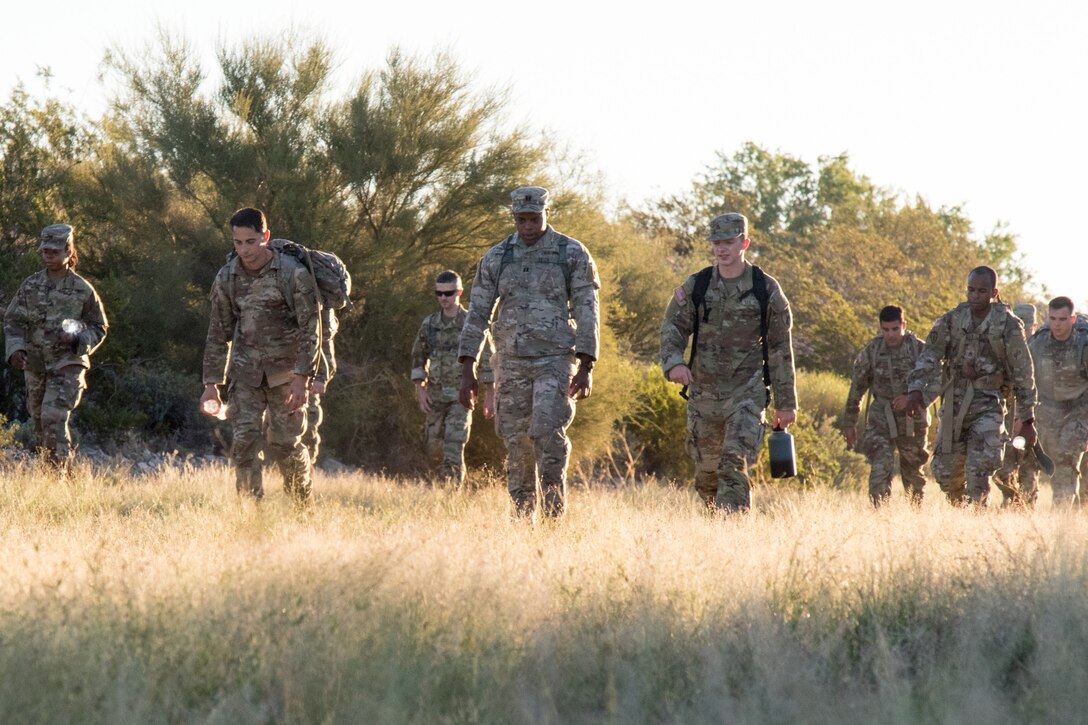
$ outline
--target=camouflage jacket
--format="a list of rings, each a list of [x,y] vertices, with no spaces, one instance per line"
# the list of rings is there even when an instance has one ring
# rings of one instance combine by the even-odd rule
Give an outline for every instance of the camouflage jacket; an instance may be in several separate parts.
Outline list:
[[[7,308],[4,318],[4,328],[6,343],[6,360],[19,350],[27,353],[27,369],[33,372],[51,372],[72,365],[90,368],[90,355],[100,346],[107,334],[108,324],[101,300],[90,283],[70,269],[63,278],[53,279],[43,270],[24,280]],[[62,322],[68,319],[83,323],[74,343],[60,343],[58,338],[62,332]]]
[[[965,301],[938,319],[934,324],[926,340],[925,347],[908,379],[908,391],[923,393],[923,400],[928,405],[941,395],[947,400],[962,400],[968,393],[1002,399],[1010,390],[1015,397],[1017,421],[1033,418],[1037,395],[1031,357],[1025,338],[1023,324],[1003,303],[993,303],[987,316],[982,322],[975,323],[969,306]]]
[[[328,382],[334,377],[337,369],[334,338],[338,331],[339,323],[335,311],[327,307],[321,307],[321,354],[314,380]]]
[[[858,421],[862,399],[867,391],[871,391],[874,399],[888,401],[907,392],[908,378],[924,348],[924,343],[908,331],[899,347],[891,348],[885,344],[882,336],[876,336],[854,359],[851,384],[846,403],[843,423],[846,428],[855,427]]]
[[[586,354],[595,359],[598,355],[600,315],[598,293],[600,283],[595,263],[585,245],[568,237],[565,268],[560,259],[560,235],[550,227],[533,246],[526,246],[516,234],[511,239],[512,258],[503,266],[505,242],[495,245],[482,257],[473,283],[467,320],[461,334],[458,356],[478,359],[485,344],[485,333],[490,326],[498,356],[531,358],[574,353]]]
[[[1088,357],[1085,353],[1085,349],[1088,345],[1088,332],[1075,329],[1067,340],[1059,341],[1054,339],[1049,329],[1044,329],[1032,337],[1028,344],[1033,362],[1035,380],[1040,402],[1068,402],[1078,399],[1088,391]]]
[[[693,368],[692,395],[706,393],[725,396],[737,401],[751,401],[759,411],[767,404],[763,375],[763,359],[760,335],[760,305],[752,291],[752,266],[745,261],[744,272],[736,279],[723,279],[715,265],[705,298],[706,320],[700,320],[697,350]],[[776,410],[796,410],[797,405],[791,331],[792,319],[789,303],[778,282],[767,274],[766,281],[769,295],[767,344],[772,394]],[[694,312],[691,298],[697,276],[691,274],[670,298],[661,328],[660,358],[663,372],[686,362],[684,352],[694,328]]]
[[[413,346],[411,358],[411,380],[424,381],[428,388],[452,390],[455,398],[461,382],[462,366],[458,361],[459,339],[469,312],[460,305],[454,318],[446,319],[440,310],[426,317],[422,323]],[[493,347],[489,334],[485,332],[485,342],[479,362],[479,383],[493,383],[493,375],[490,364]]]
[[[265,378],[271,387],[289,383],[295,373],[314,378],[320,356],[318,352],[318,309],[311,275],[298,261],[288,255],[273,251],[273,259],[255,275],[244,270],[239,259],[235,257],[220,269],[213,283],[210,295],[211,310],[203,364],[204,384],[223,384],[227,377],[253,387],[259,386]],[[281,273],[293,291],[292,299],[288,300],[281,282]]]

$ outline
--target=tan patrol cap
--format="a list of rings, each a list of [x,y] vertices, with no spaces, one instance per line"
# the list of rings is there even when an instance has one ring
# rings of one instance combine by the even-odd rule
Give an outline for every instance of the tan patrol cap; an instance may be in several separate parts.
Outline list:
[[[62,250],[67,249],[73,240],[74,230],[72,226],[63,223],[50,225],[44,228],[41,233],[39,249],[49,249]]]
[[[715,217],[710,223],[707,241],[728,241],[742,235],[747,237],[748,231],[748,220],[744,215],[737,213],[728,213]]]
[[[1036,307],[1032,304],[1023,302],[1015,304],[1012,311],[1014,315],[1021,319],[1026,328],[1036,324],[1036,316],[1037,312]]]
[[[526,212],[541,212],[547,208],[548,196],[548,190],[542,187],[530,186],[518,188],[511,193],[512,205],[512,212],[515,214]]]

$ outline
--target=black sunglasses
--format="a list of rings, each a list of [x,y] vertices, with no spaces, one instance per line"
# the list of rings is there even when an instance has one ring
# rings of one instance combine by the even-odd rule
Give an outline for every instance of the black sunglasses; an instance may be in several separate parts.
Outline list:
[[[453,296],[457,294],[460,290],[456,290],[442,291],[436,290],[435,292],[436,296],[445,297]]]

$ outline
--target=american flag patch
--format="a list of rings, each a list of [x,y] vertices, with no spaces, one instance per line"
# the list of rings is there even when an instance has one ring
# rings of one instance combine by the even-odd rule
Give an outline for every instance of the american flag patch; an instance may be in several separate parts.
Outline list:
[[[676,299],[680,305],[686,304],[686,294],[683,287],[678,287],[674,290],[674,294]]]

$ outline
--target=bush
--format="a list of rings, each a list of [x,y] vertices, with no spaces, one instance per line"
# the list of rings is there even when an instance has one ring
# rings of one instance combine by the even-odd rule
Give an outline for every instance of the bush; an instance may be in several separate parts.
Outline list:
[[[865,478],[867,468],[863,457],[847,450],[841,431],[841,419],[849,389],[849,380],[833,373],[799,370],[797,375],[799,409],[797,423],[789,430],[794,435],[798,475],[796,479],[770,479],[766,445],[761,449],[752,479],[765,484],[808,487],[825,486],[840,489],[859,489]]]
[[[16,422],[10,424],[6,416],[0,414],[0,450],[15,447],[20,447],[20,442],[18,439],[18,435],[22,427]],[[0,453],[0,459],[4,455]]]
[[[647,368],[634,391],[633,411],[622,419],[621,428],[629,448],[638,457],[640,470],[666,478],[689,480],[694,477],[694,467],[683,445],[687,435],[686,416],[686,402],[678,394],[679,388],[665,379],[660,366],[652,365]]]
[[[122,367],[103,365],[92,367],[89,375],[85,404],[79,408],[78,414],[85,427],[101,439],[118,439],[132,431],[158,436],[174,436],[183,434],[188,437],[201,437],[210,430],[210,422],[198,412],[198,400],[202,387],[198,376],[180,372],[158,362],[140,362]]]
[[[847,379],[832,373],[800,371],[796,374],[800,408],[796,424],[789,429],[796,441],[798,475],[797,479],[777,480],[774,485],[827,486],[838,488],[857,488],[864,479],[866,469],[863,457],[847,450],[840,429],[840,421],[849,387]],[[687,435],[686,402],[678,396],[678,387],[666,381],[659,367],[655,365],[646,371],[635,392],[635,411],[623,419],[623,428],[629,448],[640,453],[640,469],[666,478],[693,479],[694,468],[683,445]],[[757,484],[771,484],[766,449],[763,445],[751,474]]]

